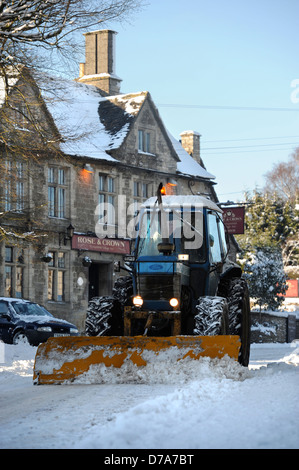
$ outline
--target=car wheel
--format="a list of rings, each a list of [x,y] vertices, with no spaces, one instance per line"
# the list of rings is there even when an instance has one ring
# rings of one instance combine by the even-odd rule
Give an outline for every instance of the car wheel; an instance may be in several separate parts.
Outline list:
[[[13,343],[14,345],[21,344],[29,344],[29,341],[27,335],[22,331],[18,331],[13,337]]]

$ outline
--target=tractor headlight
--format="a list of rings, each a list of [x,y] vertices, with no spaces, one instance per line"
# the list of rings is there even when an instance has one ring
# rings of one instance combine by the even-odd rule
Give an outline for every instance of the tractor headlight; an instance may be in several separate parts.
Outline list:
[[[171,307],[176,308],[179,304],[179,302],[177,298],[172,298],[172,300],[171,298],[169,302],[171,306]]]
[[[133,304],[137,307],[141,307],[143,304],[143,300],[141,296],[138,295],[134,297],[133,300]]]

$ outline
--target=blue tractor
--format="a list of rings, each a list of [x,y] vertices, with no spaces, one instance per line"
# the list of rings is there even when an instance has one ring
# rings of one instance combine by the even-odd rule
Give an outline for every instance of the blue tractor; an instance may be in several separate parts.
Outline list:
[[[250,346],[250,310],[248,288],[240,267],[228,259],[227,235],[222,219],[222,211],[213,201],[200,196],[163,196],[161,184],[156,196],[143,203],[136,224],[136,235],[135,246],[131,256],[125,257],[125,268],[129,275],[117,278],[112,295],[95,298],[90,301],[86,321],[86,334],[90,336],[106,337],[111,336],[131,338],[138,347],[138,338],[142,337],[143,345],[146,338],[155,338],[158,349],[166,344],[175,345],[184,338],[184,345],[190,340],[193,344],[196,337],[202,346],[204,338],[213,338],[215,348],[206,347],[210,351],[203,351],[203,355],[214,357],[221,357],[226,354],[236,357],[242,365],[247,366],[249,362]],[[232,341],[238,344],[237,351],[230,354],[230,345]]]
[[[91,298],[87,312],[85,336],[51,338],[37,348],[34,369],[34,382],[38,384],[57,384],[74,380],[89,373],[96,374],[100,383],[116,371],[116,378],[123,375],[131,380],[133,372],[158,358],[160,364],[169,364],[169,358],[179,364],[189,365],[188,361],[206,356],[213,358],[221,358],[226,355],[238,361],[244,366],[248,365],[250,348],[249,297],[246,282],[242,278],[239,266],[229,261],[225,232],[219,207],[210,200],[199,196],[162,196],[161,186],[156,197],[151,198],[144,203],[136,223],[136,243],[132,254],[123,267],[129,274],[116,280],[112,296]],[[124,374],[119,374],[119,369],[123,370]]]

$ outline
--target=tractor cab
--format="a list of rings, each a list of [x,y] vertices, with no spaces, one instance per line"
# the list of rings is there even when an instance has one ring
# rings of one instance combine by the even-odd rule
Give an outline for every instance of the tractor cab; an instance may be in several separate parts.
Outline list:
[[[182,310],[194,310],[198,297],[205,295],[216,295],[220,275],[227,253],[224,228],[221,218],[221,211],[217,205],[208,199],[198,196],[163,196],[160,203],[156,198],[151,198],[142,205],[137,229],[138,235],[135,246],[134,281],[133,287],[135,296],[133,302],[145,309],[154,310],[172,310],[176,308]]]

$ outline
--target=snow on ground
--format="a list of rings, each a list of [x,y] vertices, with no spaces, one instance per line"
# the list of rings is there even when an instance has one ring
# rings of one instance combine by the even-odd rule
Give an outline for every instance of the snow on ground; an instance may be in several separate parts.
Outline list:
[[[33,386],[32,371],[36,349],[27,345],[16,346],[0,344],[0,448],[5,449],[79,449],[95,448],[100,449],[236,449],[299,449],[299,366],[299,340],[290,344],[268,344],[252,345],[250,366],[246,370],[230,359],[212,360],[205,358],[187,363],[180,369],[170,363],[160,364],[148,371],[146,383],[112,384],[80,383],[56,386],[50,385]]]

